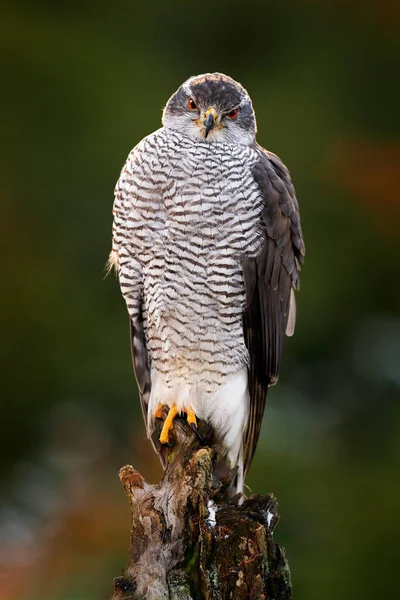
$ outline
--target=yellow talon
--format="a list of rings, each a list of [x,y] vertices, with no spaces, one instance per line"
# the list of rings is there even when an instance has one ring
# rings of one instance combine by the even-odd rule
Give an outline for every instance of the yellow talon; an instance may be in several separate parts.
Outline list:
[[[164,417],[164,413],[162,409],[163,405],[160,403],[159,402],[157,409],[155,413],[155,417],[158,418],[162,418]]]
[[[174,418],[176,417],[179,411],[178,410],[176,406],[177,405],[173,405],[169,411],[168,415],[165,421],[164,422],[163,426],[159,440],[162,443],[160,444],[164,444],[168,443],[169,432],[172,427]]]
[[[196,416],[192,408],[188,408],[186,412],[187,412],[187,421],[189,425],[194,424],[197,428],[197,421]]]

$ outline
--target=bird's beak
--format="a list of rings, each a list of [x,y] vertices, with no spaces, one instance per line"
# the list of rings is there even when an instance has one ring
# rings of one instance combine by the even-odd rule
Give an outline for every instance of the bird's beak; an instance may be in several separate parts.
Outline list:
[[[205,131],[204,135],[206,139],[207,137],[210,132],[214,127],[216,124],[218,119],[218,115],[217,111],[213,108],[209,108],[204,114],[203,120],[203,124],[205,129]]]

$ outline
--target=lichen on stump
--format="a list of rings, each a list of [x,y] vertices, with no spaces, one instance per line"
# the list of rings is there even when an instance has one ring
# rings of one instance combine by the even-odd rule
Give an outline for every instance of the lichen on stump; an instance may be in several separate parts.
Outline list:
[[[167,466],[160,484],[150,486],[132,466],[123,467],[120,472],[120,478],[131,505],[132,523],[130,551],[128,565],[122,575],[114,580],[114,592],[110,600],[290,600],[292,596],[289,566],[283,549],[274,542],[272,535],[279,518],[277,514],[277,502],[272,494],[265,496],[254,495],[239,504],[239,497],[229,498],[229,474],[222,483],[215,477],[216,455],[210,445],[212,441],[212,430],[204,423],[200,423],[201,442],[184,420],[177,418],[174,424],[173,447],[163,449]]]

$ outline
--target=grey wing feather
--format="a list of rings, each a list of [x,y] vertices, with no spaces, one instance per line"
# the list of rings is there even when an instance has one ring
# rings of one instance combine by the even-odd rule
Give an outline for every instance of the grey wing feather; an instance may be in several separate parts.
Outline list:
[[[136,379],[139,390],[142,412],[145,423],[147,423],[147,415],[149,398],[151,389],[150,368],[150,364],[145,335],[143,313],[140,309],[139,316],[134,320],[130,319],[130,334],[132,361]]]
[[[148,407],[151,389],[151,363],[149,353],[147,348],[146,331],[144,315],[144,308],[142,304],[138,317],[134,320],[130,318],[130,331],[131,351],[133,367],[138,387],[141,406],[143,416],[146,427],[148,420]],[[153,431],[153,435],[150,438],[154,448],[158,454],[164,469],[166,464],[161,445],[158,440],[157,433]]]
[[[293,289],[299,288],[299,270],[305,252],[300,223],[299,208],[289,173],[278,157],[257,146],[260,158],[253,168],[253,175],[259,186],[264,202],[264,207],[261,218],[261,224],[263,239],[261,249],[257,257],[244,257],[243,262],[243,273],[247,302],[243,317],[244,334],[250,358],[249,373],[250,414],[243,441],[244,449],[244,472],[248,472],[260,433],[268,386],[275,384],[278,379],[281,364],[284,338],[285,333],[291,336],[294,332],[296,309]]]

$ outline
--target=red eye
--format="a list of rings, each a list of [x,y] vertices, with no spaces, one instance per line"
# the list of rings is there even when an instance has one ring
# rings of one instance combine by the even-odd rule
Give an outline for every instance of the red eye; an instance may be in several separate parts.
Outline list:
[[[226,115],[231,119],[236,119],[236,118],[238,114],[238,109],[235,109],[231,111]]]
[[[188,101],[188,108],[191,110],[196,110],[198,108],[193,98],[190,98]]]

